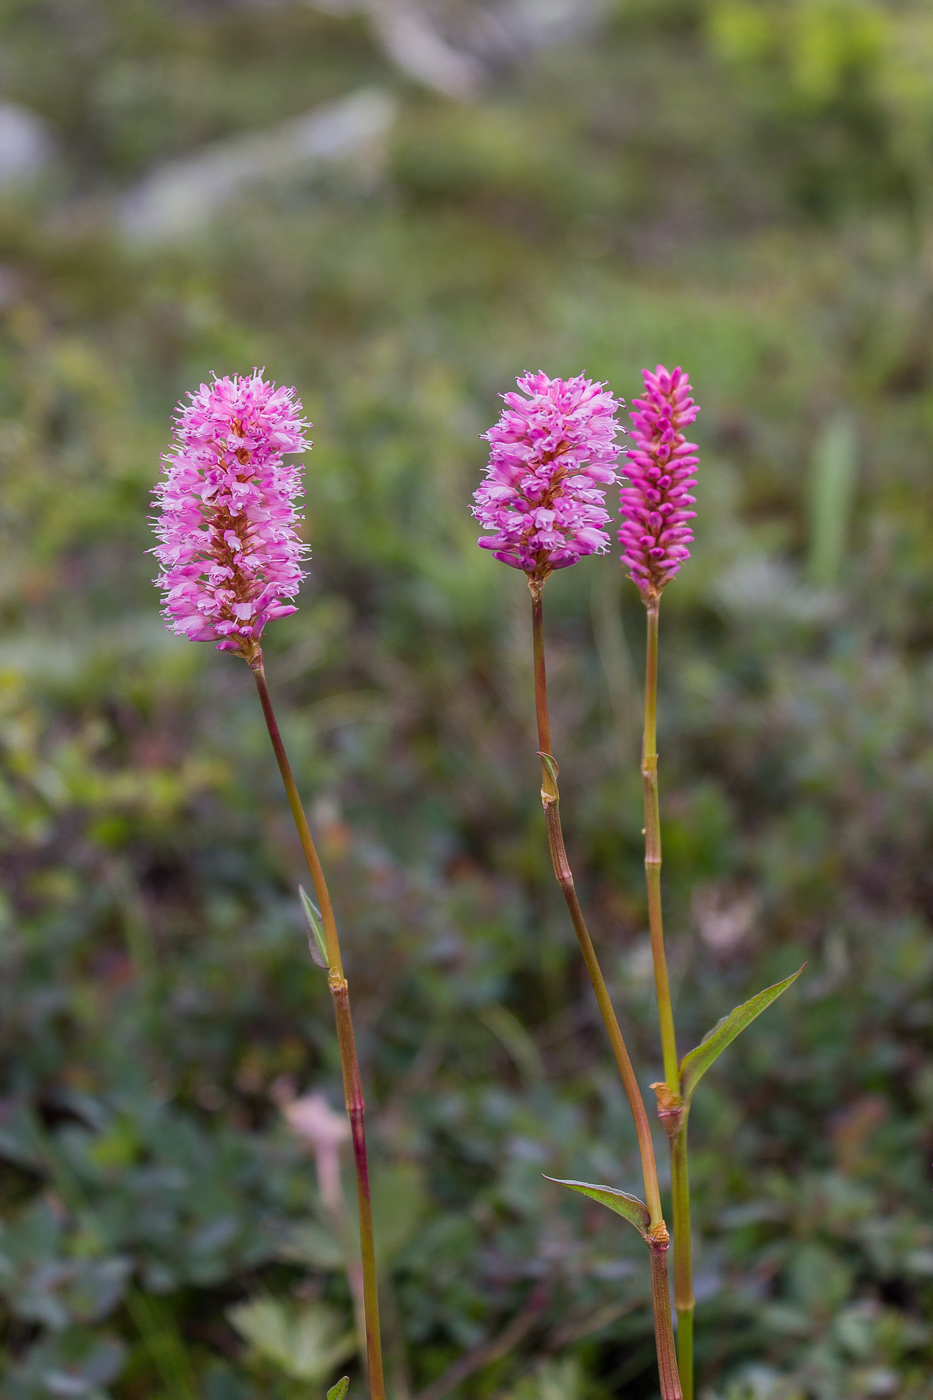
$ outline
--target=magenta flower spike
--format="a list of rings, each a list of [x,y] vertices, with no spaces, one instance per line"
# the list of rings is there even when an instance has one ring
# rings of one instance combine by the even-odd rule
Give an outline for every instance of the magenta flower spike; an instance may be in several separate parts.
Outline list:
[[[697,445],[686,441],[682,430],[695,420],[700,409],[694,402],[688,377],[679,367],[670,373],[660,364],[654,373],[644,369],[645,397],[633,400],[631,415],[634,446],[626,452],[629,483],[621,488],[620,496],[623,519],[618,537],[624,548],[621,558],[644,598],[657,597],[689,556],[693,533],[687,522],[695,516],[690,488],[695,485],[695,471],[699,461]]]
[[[295,502],[303,493],[301,466],[283,462],[284,452],[305,452],[312,445],[303,434],[309,426],[293,388],[276,388],[256,369],[251,376],[224,377],[202,385],[177,412],[173,444],[163,459],[163,478],[153,492],[160,512],[154,524],[159,543],[153,551],[162,569],[155,583],[165,592],[163,614],[174,633],[200,641],[216,641],[218,650],[241,652],[248,661],[256,655],[265,623],[296,611],[292,603],[304,575],[300,563],[308,551],[297,530],[301,517]]]
[[[260,639],[267,622],[297,611],[292,603],[304,575],[301,564],[308,551],[296,528],[302,518],[295,503],[303,494],[302,467],[283,462],[283,454],[309,450],[301,404],[293,388],[275,388],[255,368],[252,375],[216,378],[178,407],[172,445],[163,458],[163,478],[153,491],[160,512],[154,523],[159,542],[153,551],[161,567],[156,583],[164,592],[163,616],[176,635],[217,643],[217,649],[239,653],[249,664],[292,815],[317,899],[316,907],[298,887],[310,934],[326,967],[335,1013],[338,1046],[356,1171],[363,1309],[362,1339],[366,1350],[370,1400],[385,1400],[374,1237],[364,1122],[365,1109],[346,978],[331,897],[275,714],[265,675]]]
[[[503,394],[506,407],[497,423],[484,436],[492,446],[485,479],[474,494],[474,515],[490,534],[479,538],[479,546],[494,551],[495,557],[542,583],[553,570],[570,566],[586,555],[606,552],[611,541],[604,528],[610,517],[604,506],[606,487],[618,479],[615,468],[621,446],[614,441],[621,428],[614,415],[622,405],[602,384],[587,380],[583,375],[567,380],[551,379],[542,372],[517,379],[520,392]]]
[[[659,364],[654,372],[643,370],[645,397],[633,400],[633,445],[626,454],[628,479],[621,489],[622,522],[618,537],[624,548],[622,559],[645,604],[647,625],[644,738],[642,748],[645,854],[648,915],[665,1080],[652,1084],[670,1144],[674,1259],[674,1302],[678,1317],[678,1369],[684,1400],[693,1400],[693,1324],[695,1304],[692,1271],[689,1184],[686,1129],[689,1104],[682,1082],[664,940],[661,883],[662,851],[658,787],[657,700],[659,617],[661,593],[689,556],[695,500],[690,494],[699,460],[696,445],[685,440],[683,429],[694,421],[698,413],[687,374],[678,366],[672,373]]]
[[[486,477],[474,494],[474,515],[490,534],[477,541],[500,560],[525,573],[532,604],[532,645],[538,753],[541,763],[541,797],[554,876],[562,892],[632,1112],[642,1167],[646,1203],[627,1197],[639,1211],[639,1228],[649,1249],[659,1373],[663,1400],[682,1400],[670,1306],[667,1255],[670,1238],[663,1216],[653,1138],[642,1094],[585,919],[567,856],[559,805],[558,765],[553,753],[547,689],[543,603],[544,583],[553,570],[570,566],[586,555],[606,552],[611,541],[603,528],[610,520],[604,505],[606,486],[617,480],[616,463],[621,447],[615,440],[622,427],[614,415],[622,405],[603,385],[579,376],[570,380],[550,379],[541,372],[518,379],[519,393],[504,394],[506,409],[485,436],[492,448]],[[573,1181],[561,1183],[605,1201],[605,1189]]]

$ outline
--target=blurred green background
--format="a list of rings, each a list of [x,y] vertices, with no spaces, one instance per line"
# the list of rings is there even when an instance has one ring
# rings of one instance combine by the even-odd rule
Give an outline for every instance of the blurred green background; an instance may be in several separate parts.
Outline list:
[[[163,631],[151,579],[149,498],[177,399],[207,376],[252,369],[296,386],[315,425],[306,508],[313,558],[297,615],[268,629],[267,671],[331,877],[343,932],[368,1095],[392,1400],[595,1400],[656,1395],[645,1260],[635,1232],[580,1198],[562,1199],[541,1173],[640,1188],[633,1132],[546,855],[533,731],[527,589],[477,546],[468,507],[501,391],[524,369],[599,377],[631,400],[643,365],[684,364],[702,408],[697,550],[663,603],[661,748],[666,898],[682,1051],[736,1003],[808,961],[806,974],[721,1060],[698,1092],[693,1123],[700,1384],[708,1400],[839,1400],[932,1396],[933,758],[933,477],[933,12],[924,0],[133,0],[4,0],[0,7],[0,854],[3,900],[0,940],[0,1276],[3,1395],[11,1400],[289,1400],[320,1395],[346,1367],[364,1395],[334,1214],[319,1197],[313,1151],[282,1115],[294,1094],[341,1099],[328,993],[307,952],[295,894],[302,866],[246,667]],[[643,888],[638,764],[643,607],[612,556],[557,574],[546,589],[554,724],[571,861],[644,1084],[660,1076]]]

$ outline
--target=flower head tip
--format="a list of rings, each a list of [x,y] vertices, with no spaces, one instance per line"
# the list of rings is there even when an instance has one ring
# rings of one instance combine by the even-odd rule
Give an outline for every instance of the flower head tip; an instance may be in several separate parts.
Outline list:
[[[224,377],[202,385],[177,412],[173,443],[163,458],[163,476],[153,492],[159,512],[154,523],[159,544],[153,550],[161,569],[156,583],[164,592],[163,614],[175,634],[216,642],[219,650],[239,651],[250,661],[256,654],[265,623],[296,611],[291,603],[304,576],[300,563],[307,551],[297,532],[300,516],[295,502],[303,493],[301,466],[283,463],[284,452],[305,452],[311,445],[304,434],[308,426],[293,388],[275,388],[256,370],[251,376]]]
[[[517,379],[520,392],[503,394],[506,406],[497,423],[483,436],[492,445],[486,477],[474,494],[474,515],[489,533],[478,540],[480,547],[492,550],[496,558],[526,573],[530,580],[543,581],[551,571],[571,565],[588,554],[606,552],[611,540],[603,528],[610,520],[604,504],[606,486],[618,479],[615,468],[621,446],[614,441],[621,427],[614,415],[622,405],[603,385],[580,376],[567,380],[551,379],[542,372]]]

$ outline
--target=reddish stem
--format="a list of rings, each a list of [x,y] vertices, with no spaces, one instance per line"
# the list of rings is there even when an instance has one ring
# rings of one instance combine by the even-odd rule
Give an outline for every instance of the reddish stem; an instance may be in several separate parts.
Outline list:
[[[667,1257],[669,1243],[666,1231],[663,1238],[649,1238],[649,1249],[651,1264],[651,1285],[660,1385],[663,1400],[683,1400],[673,1330],[670,1299]]]
[[[255,644],[247,658],[254,676],[270,738],[318,901],[325,934],[329,968],[328,981],[333,1001],[346,1107],[351,1129],[355,1168],[360,1229],[366,1340],[366,1354],[371,1400],[386,1400],[379,1320],[377,1281],[369,1177],[364,1125],[365,1108],[351,1015],[348,988],[343,972],[335,917],[323,870],[318,856],[275,716],[264,673],[261,650]]]

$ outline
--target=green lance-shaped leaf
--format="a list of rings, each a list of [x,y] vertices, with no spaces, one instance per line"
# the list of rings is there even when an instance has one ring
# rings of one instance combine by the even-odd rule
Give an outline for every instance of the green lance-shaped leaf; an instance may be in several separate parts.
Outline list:
[[[344,1400],[349,1386],[349,1377],[345,1376],[326,1392],[326,1400]]]
[[[321,920],[320,912],[307,895],[303,887],[299,885],[299,895],[302,911],[307,925],[309,949],[313,961],[321,968],[327,970],[329,966],[325,936]]]
[[[609,1186],[591,1184],[573,1180],[562,1180],[545,1176],[545,1179],[567,1187],[599,1202],[629,1221],[647,1241],[647,1229],[650,1223],[650,1214],[646,1205],[636,1197]]]
[[[681,1090],[685,1107],[689,1106],[695,1087],[704,1073],[741,1032],[783,993],[797,978],[804,969],[805,963],[798,971],[782,981],[764,990],[745,1003],[737,1007],[714,1026],[699,1045],[685,1056],[680,1065]]]

